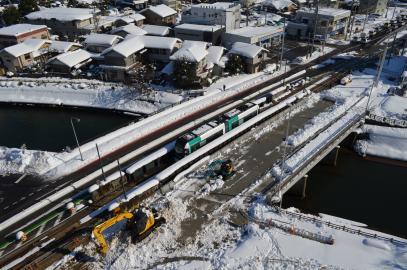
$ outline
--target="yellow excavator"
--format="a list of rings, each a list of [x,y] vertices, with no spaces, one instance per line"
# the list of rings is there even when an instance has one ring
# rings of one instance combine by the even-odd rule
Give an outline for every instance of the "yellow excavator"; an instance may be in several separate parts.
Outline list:
[[[102,223],[94,227],[93,231],[93,235],[99,246],[99,252],[104,256],[107,254],[109,247],[103,234],[105,230],[107,230],[113,226],[114,226],[125,220],[127,229],[131,232],[132,241],[136,242],[140,241],[146,237],[151,233],[153,229],[165,222],[165,219],[157,216],[157,212],[153,209],[143,208],[139,208],[133,212],[126,212],[118,213],[113,217]]]

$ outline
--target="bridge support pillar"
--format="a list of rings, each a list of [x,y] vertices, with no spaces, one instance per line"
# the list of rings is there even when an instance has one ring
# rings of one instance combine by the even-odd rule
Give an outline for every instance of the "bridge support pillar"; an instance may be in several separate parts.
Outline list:
[[[302,199],[304,199],[306,196],[306,190],[308,175],[305,175],[303,179],[302,189],[301,198]]]
[[[338,144],[334,149],[325,156],[321,162],[323,164],[327,165],[331,165],[336,166],[339,154],[340,147]]]
[[[301,179],[286,193],[291,196],[299,197],[303,200],[306,196],[306,191],[308,175],[306,175]]]
[[[340,146],[338,145],[337,145],[334,150],[335,151],[333,165],[335,166],[337,165],[337,161],[339,153]]]

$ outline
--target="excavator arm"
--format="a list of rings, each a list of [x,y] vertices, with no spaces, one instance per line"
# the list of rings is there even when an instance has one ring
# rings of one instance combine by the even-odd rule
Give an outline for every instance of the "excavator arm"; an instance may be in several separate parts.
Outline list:
[[[93,230],[93,234],[100,247],[100,252],[105,256],[108,250],[108,245],[104,236],[103,237],[103,232],[107,229],[116,224],[124,219],[129,220],[133,218],[133,214],[129,212],[124,212],[96,226]]]

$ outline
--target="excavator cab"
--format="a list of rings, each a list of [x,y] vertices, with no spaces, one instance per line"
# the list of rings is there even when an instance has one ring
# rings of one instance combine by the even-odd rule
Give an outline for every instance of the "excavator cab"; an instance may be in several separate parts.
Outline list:
[[[134,212],[129,212],[117,213],[115,216],[96,226],[94,228],[92,233],[95,239],[99,246],[99,251],[102,255],[106,255],[109,249],[104,233],[124,220],[125,220],[127,229],[130,230],[133,242],[138,242],[145,238],[151,233],[153,229],[157,227],[163,223],[165,223],[165,219],[157,216],[157,213],[153,210],[144,207],[135,210]]]
[[[229,160],[216,160],[212,162],[208,165],[209,171],[209,175],[212,177],[221,176],[225,179],[226,179],[232,176],[235,172],[235,168],[233,164],[232,160],[228,159]]]

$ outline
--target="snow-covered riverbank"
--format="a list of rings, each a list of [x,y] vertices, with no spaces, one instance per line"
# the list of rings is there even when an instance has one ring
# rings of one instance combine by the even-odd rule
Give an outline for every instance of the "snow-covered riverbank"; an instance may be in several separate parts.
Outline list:
[[[65,105],[91,108],[108,109],[138,113],[149,114],[167,106],[181,102],[183,98],[181,96],[161,91],[151,91],[147,94],[142,94],[135,89],[119,84],[108,83],[92,80],[72,80],[56,78],[39,79],[19,78],[8,79],[2,78],[0,81],[0,102],[41,104],[58,105]]]

